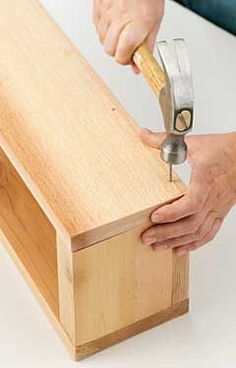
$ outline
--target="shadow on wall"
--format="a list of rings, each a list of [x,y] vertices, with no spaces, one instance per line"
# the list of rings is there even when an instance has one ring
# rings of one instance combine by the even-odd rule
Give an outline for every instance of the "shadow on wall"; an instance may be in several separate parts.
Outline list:
[[[235,35],[236,35],[236,0],[174,0],[202,16]]]

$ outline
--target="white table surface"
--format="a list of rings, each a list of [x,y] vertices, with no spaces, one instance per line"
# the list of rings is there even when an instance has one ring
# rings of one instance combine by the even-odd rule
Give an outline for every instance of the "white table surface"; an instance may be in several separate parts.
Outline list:
[[[72,361],[43,312],[5,251],[0,246],[0,365],[6,368],[28,367],[61,368],[84,367],[153,367],[157,368],[172,367],[190,368],[197,367],[236,367],[236,250],[235,231],[236,210],[232,209],[216,239],[207,247],[194,253],[191,258],[191,310],[189,314],[134,337],[78,363]],[[236,38],[171,1],[167,1],[166,15],[159,35],[159,39],[169,39],[180,36],[186,37],[194,73],[196,106],[195,125],[194,133],[221,132],[235,130],[236,91],[235,87],[236,77]],[[133,75],[129,69],[116,65],[113,60],[106,56],[98,42],[91,20],[91,0],[42,0],[46,8],[80,49],[127,109],[141,125],[160,130],[162,126],[161,119],[155,98],[141,78]],[[183,165],[178,171],[186,181],[189,175],[188,165]]]

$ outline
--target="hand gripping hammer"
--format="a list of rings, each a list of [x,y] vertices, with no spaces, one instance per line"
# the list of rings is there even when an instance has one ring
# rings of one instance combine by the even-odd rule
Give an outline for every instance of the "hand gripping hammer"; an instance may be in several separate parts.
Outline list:
[[[157,47],[162,67],[161,68],[154,57],[145,42],[135,51],[133,58],[134,62],[138,66],[145,78],[159,98],[159,101],[163,115],[166,132],[166,137],[161,145],[161,156],[163,160],[169,164],[169,180],[172,181],[172,165],[181,164],[187,159],[187,146],[185,142],[185,134],[191,131],[193,124],[193,109],[194,105],[193,98],[193,90],[191,70],[185,43],[183,39],[173,39],[174,49],[172,50],[166,41],[158,42]]]

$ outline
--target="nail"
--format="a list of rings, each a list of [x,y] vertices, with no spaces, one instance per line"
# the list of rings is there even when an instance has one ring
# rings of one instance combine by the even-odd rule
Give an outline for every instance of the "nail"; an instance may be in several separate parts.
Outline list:
[[[187,251],[185,250],[181,250],[183,251],[176,251],[176,255],[179,256],[181,256],[187,254]]]
[[[154,244],[155,250],[156,250],[160,251],[165,250],[169,247],[168,246],[164,244],[162,244],[155,246]]]
[[[148,238],[144,239],[144,244],[146,245],[150,245],[156,242],[156,239],[152,238]]]
[[[162,216],[158,214],[157,215],[153,215],[151,219],[153,223],[154,222],[155,223],[162,222]]]

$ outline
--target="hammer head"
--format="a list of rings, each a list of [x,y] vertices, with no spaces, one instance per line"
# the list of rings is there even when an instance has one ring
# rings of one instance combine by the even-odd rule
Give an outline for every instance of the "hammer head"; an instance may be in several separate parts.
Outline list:
[[[194,105],[192,77],[191,70],[185,43],[183,39],[176,39],[175,38],[173,52],[166,41],[158,42],[157,46],[160,59],[166,78],[166,86],[161,90],[159,98],[160,104],[162,110],[167,136],[161,147],[161,154],[163,159],[170,164],[179,164],[185,161],[187,154],[187,147],[184,141],[185,134],[191,131],[193,124],[193,113]]]

